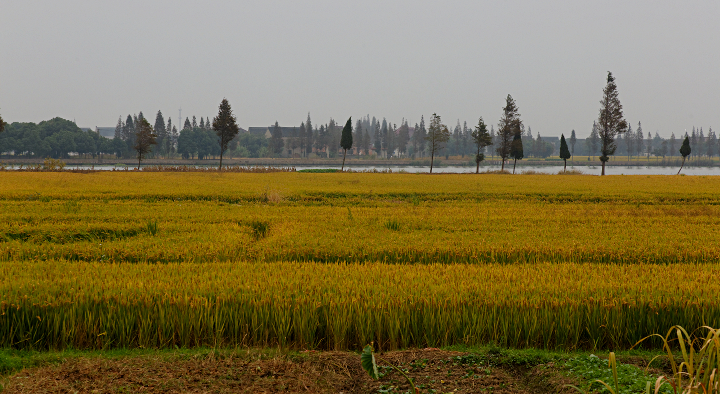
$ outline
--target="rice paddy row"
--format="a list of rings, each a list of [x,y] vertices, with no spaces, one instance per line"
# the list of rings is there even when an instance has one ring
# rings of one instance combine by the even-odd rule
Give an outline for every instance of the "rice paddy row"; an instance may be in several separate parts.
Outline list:
[[[720,219],[720,181],[710,177],[553,176],[369,174],[235,173],[0,173],[0,346],[39,349],[132,347],[269,346],[316,349],[357,349],[372,340],[382,349],[494,342],[503,346],[571,349],[631,347],[640,338],[678,324],[692,330],[703,325],[720,326],[720,306],[718,300],[720,247],[716,233]]]

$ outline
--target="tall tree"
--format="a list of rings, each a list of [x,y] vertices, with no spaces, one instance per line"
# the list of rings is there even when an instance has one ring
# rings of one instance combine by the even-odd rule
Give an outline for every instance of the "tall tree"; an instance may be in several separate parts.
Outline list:
[[[0,115],[0,133],[2,133],[5,129],[5,123],[2,117]]]
[[[160,150],[165,146],[164,142],[166,138],[166,127],[165,123],[164,118],[160,109],[156,115],[156,118],[154,128],[154,132],[157,137],[158,143]]]
[[[644,150],[644,135],[642,129],[641,122],[638,122],[638,128],[636,129],[635,136],[635,150],[638,157],[639,159],[642,154]]]
[[[199,125],[200,129],[205,130],[206,128],[204,119],[201,116]]]
[[[434,155],[439,151],[445,147],[445,143],[450,139],[450,132],[446,125],[442,124],[440,116],[434,113],[431,120],[429,129],[426,138],[431,155],[430,174],[432,172],[434,161]]]
[[[171,117],[168,117],[168,121],[166,127],[166,132],[165,145],[164,149],[166,153],[166,157],[170,157],[169,156],[172,150],[173,144],[173,133],[172,135],[173,130],[172,121]]]
[[[471,137],[473,141],[476,146],[477,150],[475,158],[476,166],[476,174],[480,173],[479,172],[479,165],[484,159],[484,154],[480,151],[484,151],[485,147],[491,145],[492,141],[490,134],[488,133],[487,126],[484,121],[482,117],[480,117],[477,125],[471,133]]]
[[[601,152],[602,171],[601,175],[605,175],[605,163],[609,160],[609,156],[614,155],[617,148],[615,141],[617,135],[626,131],[627,127],[627,123],[624,119],[623,113],[615,80],[610,72],[608,72],[607,83],[603,91],[603,97],[601,101],[601,107],[598,120],[598,132],[601,144],[600,154]]]
[[[156,136],[153,131],[152,127],[144,117],[138,119],[139,123],[136,128],[134,148],[137,153],[138,163],[138,170],[140,167],[142,158],[151,150],[151,146],[156,144]]]
[[[513,174],[515,174],[516,164],[518,160],[522,160],[524,156],[522,138],[522,133],[521,129],[517,129],[514,135],[511,147],[510,157],[514,159]]]
[[[300,150],[301,157],[306,157],[306,144],[305,142],[307,137],[306,136],[306,129],[305,124],[306,123],[302,122],[301,123],[298,134],[298,146]]]
[[[467,123],[467,121],[463,121],[463,133],[462,142],[461,147],[462,145],[462,152],[461,152],[463,159],[465,154],[469,152],[469,148],[472,130],[468,128]]]
[[[594,157],[595,153],[597,152],[598,146],[600,142],[600,139],[597,126],[597,122],[594,122],[592,130],[589,136],[586,140],[586,146],[590,156]]]
[[[455,147],[453,154],[455,155],[459,155],[460,154],[462,139],[462,129],[458,118],[456,126],[453,131],[453,139]]]
[[[381,151],[382,145],[381,132],[380,123],[375,121],[373,121],[375,127],[374,130],[374,148],[377,156],[378,155],[379,155]]]
[[[135,131],[135,123],[132,116],[128,115],[125,122],[123,132],[123,140],[127,141],[132,140],[132,136],[134,135]]]
[[[341,138],[340,145],[344,151],[343,159],[343,163],[341,169],[342,172],[344,170],[344,166],[347,150],[351,149],[353,144],[352,127],[351,116],[347,121],[343,129]]]
[[[370,137],[369,133],[367,129],[364,130],[362,147],[363,151],[364,149],[365,155],[369,155],[370,145],[371,140]]]
[[[646,144],[646,148],[645,148],[647,156],[647,160],[649,161],[651,153],[652,153],[653,149],[653,143],[652,134],[653,133],[649,132],[647,134]]]
[[[679,151],[680,151],[681,154],[683,158],[680,169],[679,170],[677,174],[679,175],[684,165],[685,160],[687,156],[691,155],[691,150],[689,137],[688,137],[686,133],[686,136]]]
[[[359,118],[356,123],[353,135],[354,144],[356,148],[355,151],[356,151],[359,156],[360,156],[363,143],[363,131],[362,122]]]
[[[397,140],[397,146],[399,153],[404,155],[407,150],[407,146],[410,138],[409,133],[409,126],[407,120],[403,120],[400,127]]]
[[[120,116],[117,123],[114,134],[114,138],[118,139],[122,139],[123,133],[123,129],[124,125],[122,121],[122,116]]]
[[[287,141],[286,142],[286,147],[289,148],[290,152],[290,157],[293,157],[296,149],[300,147],[299,146],[300,142],[298,128],[294,126]]]
[[[416,129],[415,133],[418,133],[418,152],[422,153],[421,154],[421,158],[422,156],[423,158],[426,147],[426,143],[427,131],[425,126],[424,117],[425,116],[421,115],[421,120],[419,125],[419,129]]]
[[[669,141],[669,154],[671,157],[674,156],[675,152],[676,142],[676,138],[674,132],[672,132]]]
[[[561,134],[560,147],[560,158],[564,160],[564,168],[563,172],[567,171],[566,170],[567,159],[571,158],[571,153],[568,147],[567,143],[565,139],[564,134]]]
[[[171,148],[172,146],[174,150],[177,150],[179,135],[179,133],[176,127],[174,125],[172,129],[171,140],[172,138],[171,144]]]
[[[514,99],[508,94],[505,107],[503,107],[503,114],[499,123],[496,139],[496,151],[502,160],[502,164],[501,171],[504,170],[504,165],[511,153],[514,135],[521,132],[522,123],[520,119],[520,115]]]
[[[626,132],[625,135],[625,142],[627,150],[628,160],[629,161],[634,151],[635,141],[636,139],[635,134],[632,129],[631,125],[628,122],[628,127]]]
[[[491,125],[490,136],[491,140],[491,144],[489,146],[489,152],[491,156],[491,158],[494,158],[494,149],[492,149],[496,142],[496,136],[493,125]]]
[[[665,140],[661,137],[660,137],[658,132],[656,131],[655,135],[652,140],[653,148],[653,152],[656,156],[665,156],[665,154],[659,154],[661,149],[662,144]]]
[[[306,136],[305,145],[305,157],[312,153],[313,142],[313,129],[311,119],[309,111],[308,114],[305,125],[305,138]]]
[[[186,119],[183,126],[183,130],[188,130],[192,129],[192,126],[189,120],[190,119],[186,117]]]
[[[224,98],[219,105],[219,111],[212,124],[212,128],[217,136],[220,147],[220,157],[219,170],[222,170],[222,162],[223,156],[231,141],[236,137],[239,132],[239,128],[236,122],[236,118],[232,111],[231,105],[229,104],[228,100]]]
[[[284,146],[283,135],[282,130],[279,125],[277,121],[276,121],[273,127],[271,134],[270,145],[272,155],[277,155],[282,153]]]
[[[386,157],[391,158],[397,148],[397,125],[392,123],[388,122],[388,131],[386,139]]]
[[[571,155],[574,159],[574,151],[575,145],[577,141],[575,130],[573,129],[571,133],[570,139]]]
[[[702,127],[699,128],[696,149],[694,150],[698,156],[702,156],[704,151],[705,151],[704,147],[705,143],[705,138],[704,133]]]
[[[717,146],[717,139],[716,134],[712,131],[711,127],[708,132],[708,135],[706,145],[707,152],[706,153],[709,158],[712,159],[712,158],[716,152]]]

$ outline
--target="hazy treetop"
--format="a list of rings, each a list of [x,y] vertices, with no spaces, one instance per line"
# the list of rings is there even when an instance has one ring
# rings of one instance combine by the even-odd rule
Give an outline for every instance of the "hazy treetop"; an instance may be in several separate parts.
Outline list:
[[[82,127],[114,126],[120,114],[162,111],[176,122],[180,106],[184,115],[212,116],[224,96],[232,103],[240,126],[299,125],[309,110],[315,123],[370,114],[399,123],[403,116],[412,124],[436,112],[451,125],[459,118],[474,124],[481,115],[490,124],[496,124],[508,93],[516,99],[524,122],[545,137],[576,129],[580,138],[587,136],[597,115],[607,71],[613,71],[628,121],[667,137],[695,126],[720,126],[720,50],[719,1],[504,1],[352,1],[204,1],[177,0],[100,2],[88,0],[67,0],[59,2],[5,1],[0,12],[0,112],[6,121],[38,121],[59,116],[75,120]]]

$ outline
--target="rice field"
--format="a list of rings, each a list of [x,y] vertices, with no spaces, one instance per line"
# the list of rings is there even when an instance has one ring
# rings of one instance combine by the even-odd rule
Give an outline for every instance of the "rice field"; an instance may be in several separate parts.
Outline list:
[[[692,330],[703,325],[720,326],[720,248],[717,231],[720,220],[720,180],[714,177],[487,175],[252,173],[0,173],[0,347],[31,349],[231,346],[275,346],[300,349],[359,349],[372,340],[382,349],[494,343],[502,346],[565,349],[625,349],[649,334],[662,333],[676,323]]]

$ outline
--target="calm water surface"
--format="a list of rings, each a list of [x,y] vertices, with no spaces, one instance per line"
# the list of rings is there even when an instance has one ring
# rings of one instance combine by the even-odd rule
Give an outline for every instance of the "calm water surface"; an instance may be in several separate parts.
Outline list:
[[[606,175],[673,175],[677,174],[679,167],[646,166],[606,166]],[[429,166],[351,166],[345,167],[355,171],[385,171],[415,173],[429,172]],[[685,166],[680,174],[705,176],[712,175],[720,175],[720,167],[691,167]],[[516,167],[516,174],[531,171],[549,174],[556,174],[563,170],[563,166],[520,166]],[[467,166],[442,166],[433,168],[433,173],[475,173],[475,168]],[[65,169],[102,170],[133,170],[135,166],[96,165],[98,166],[66,166]],[[568,170],[575,170],[590,175],[601,175],[601,166],[567,166]],[[340,169],[340,166],[295,166],[296,170],[307,169],[323,169],[327,168]],[[486,166],[480,166],[480,172],[495,171],[500,170],[499,166]],[[512,165],[505,167],[512,172]],[[16,169],[19,167],[15,166],[8,169]]]

